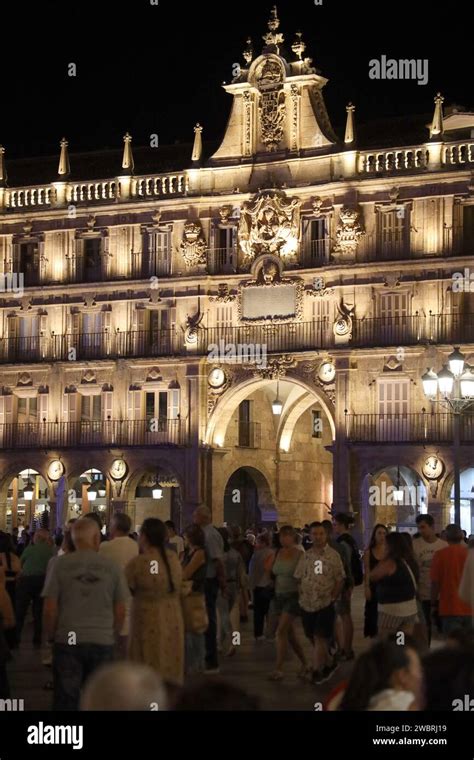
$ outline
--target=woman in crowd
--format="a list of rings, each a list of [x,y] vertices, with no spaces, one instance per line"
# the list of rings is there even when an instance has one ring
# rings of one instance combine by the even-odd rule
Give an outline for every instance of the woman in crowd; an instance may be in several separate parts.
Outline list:
[[[377,584],[378,613],[378,627],[379,635],[383,636],[401,631],[413,635],[415,625],[418,621],[417,604],[417,567],[416,560],[410,554],[407,542],[402,533],[389,533],[386,538],[386,556],[370,573],[369,578],[372,583]]]
[[[223,560],[226,578],[226,589],[225,596],[220,589],[218,596],[217,605],[220,623],[220,631],[219,635],[220,647],[228,657],[235,655],[237,649],[233,642],[233,634],[239,632],[241,611],[241,592],[243,579],[246,574],[244,562],[238,549],[229,541],[230,537],[227,528],[218,528],[224,543],[224,556]]]
[[[301,664],[300,675],[306,675],[308,668],[308,664],[295,630],[295,619],[299,614],[300,610],[298,602],[298,582],[294,576],[296,568],[301,557],[301,552],[296,543],[296,532],[292,526],[283,526],[279,532],[279,541],[281,548],[271,557],[267,561],[267,568],[273,576],[275,585],[275,592],[271,606],[271,611],[278,619],[278,624],[276,632],[276,668],[269,676],[271,680],[278,681],[284,679],[283,668],[289,644],[295,653]]]
[[[10,597],[5,586],[6,582],[4,569],[0,566],[0,699],[8,699],[10,696],[10,689],[6,665],[11,656],[5,634],[15,628],[15,618],[14,611]]]
[[[373,638],[377,636],[378,630],[377,619],[378,615],[377,608],[376,585],[370,581],[370,572],[385,558],[386,548],[386,537],[388,534],[388,530],[386,526],[378,523],[373,530],[369,544],[364,554],[364,585],[365,593],[364,628],[364,637],[369,638]]]
[[[205,535],[201,527],[197,525],[190,525],[184,532],[185,549],[183,559],[183,581],[192,581],[192,592],[201,594],[204,598],[206,573],[207,566],[205,548]],[[185,636],[185,669],[187,675],[203,673],[205,669],[205,637],[203,633],[194,633],[186,631]]]
[[[265,638],[264,633],[264,628],[273,592],[273,586],[271,576],[265,566],[273,556],[274,552],[270,547],[270,537],[268,533],[262,533],[257,536],[255,551],[250,562],[249,577],[249,582],[250,588],[253,594],[253,603],[254,617],[253,615],[254,636],[257,641]]]
[[[133,598],[131,620],[131,632],[129,644],[129,658],[133,661],[145,663],[151,666],[166,680],[179,684],[183,682],[184,674],[184,625],[181,604],[182,569],[176,553],[165,548],[167,533],[165,524],[157,518],[150,518],[145,520],[140,531],[139,542],[141,553],[128,564],[125,572]]]
[[[12,541],[10,535],[0,531],[0,568],[3,568],[6,587],[9,596],[14,610],[15,609],[16,589],[16,583],[17,577],[21,570],[21,561],[14,551]],[[10,649],[15,649],[17,645],[16,628],[10,628],[5,631],[5,638]]]
[[[371,648],[357,659],[339,709],[343,711],[402,711],[422,709],[421,703],[422,687],[422,669],[420,659],[413,643],[398,644],[394,636],[373,644]]]

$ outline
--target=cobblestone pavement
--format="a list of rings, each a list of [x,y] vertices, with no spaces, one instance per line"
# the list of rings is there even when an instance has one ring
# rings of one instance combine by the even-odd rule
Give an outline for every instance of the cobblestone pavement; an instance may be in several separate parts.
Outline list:
[[[222,657],[220,665],[221,675],[212,678],[224,678],[258,696],[263,709],[287,711],[303,710],[315,711],[315,703],[323,700],[336,684],[348,675],[352,667],[350,663],[343,664],[327,683],[318,688],[297,679],[298,663],[294,655],[289,656],[285,669],[285,679],[280,682],[268,681],[268,675],[274,668],[275,648],[272,642],[255,642],[252,633],[252,612],[250,611],[249,622],[242,624],[241,645],[233,658]],[[41,665],[42,652],[33,648],[30,642],[31,622],[25,628],[22,646],[15,654],[13,662],[9,666],[12,698],[25,699],[25,710],[50,710],[52,693],[44,689],[45,684],[51,679],[51,669]],[[359,653],[367,647],[367,643],[363,638],[363,589],[356,589],[353,602],[353,613],[355,628],[354,650]],[[301,625],[298,625],[300,640],[304,642],[309,655],[309,646],[304,638]]]

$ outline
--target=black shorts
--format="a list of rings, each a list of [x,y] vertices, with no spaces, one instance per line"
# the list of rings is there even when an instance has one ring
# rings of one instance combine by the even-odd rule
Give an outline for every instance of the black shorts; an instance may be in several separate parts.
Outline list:
[[[312,642],[316,636],[325,639],[330,639],[334,636],[335,612],[335,606],[332,604],[327,607],[315,612],[308,612],[302,609],[302,622],[305,635]]]

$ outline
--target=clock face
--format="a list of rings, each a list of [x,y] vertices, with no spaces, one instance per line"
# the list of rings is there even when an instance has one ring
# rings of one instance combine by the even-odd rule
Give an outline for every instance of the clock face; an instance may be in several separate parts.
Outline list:
[[[110,473],[112,477],[116,480],[121,480],[126,474],[127,470],[127,466],[126,462],[122,459],[116,459],[112,464],[110,469]]]
[[[336,373],[335,366],[330,362],[325,362],[320,368],[318,374],[319,379],[324,383],[330,383],[334,380]]]
[[[63,475],[65,470],[64,466],[60,460],[54,460],[49,464],[47,472],[49,478],[53,481],[59,480]]]
[[[209,374],[208,378],[208,382],[211,388],[217,389],[222,387],[226,381],[226,376],[223,370],[219,368],[214,368]]]
[[[444,465],[442,461],[435,455],[430,455],[426,460],[423,466],[423,472],[425,476],[429,479],[436,479],[440,477],[444,469]]]

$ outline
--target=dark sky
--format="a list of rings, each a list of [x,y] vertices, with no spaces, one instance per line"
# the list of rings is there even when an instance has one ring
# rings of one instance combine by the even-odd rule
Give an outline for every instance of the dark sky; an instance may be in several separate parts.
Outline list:
[[[247,36],[251,36],[259,53],[272,2],[249,0],[218,2],[162,0],[154,7],[149,0],[84,0],[52,2],[12,2],[3,12],[0,40],[0,144],[5,145],[9,158],[54,154],[63,133],[69,140],[71,152],[121,146],[124,131],[131,131],[135,145],[148,144],[150,134],[158,133],[161,145],[192,139],[194,124],[199,121],[205,126],[205,138],[216,139],[223,134],[231,99],[222,91],[221,82],[232,80],[232,64],[242,61],[241,54]],[[471,12],[467,2],[450,4],[436,11],[436,4],[418,0],[374,1],[323,0],[323,6],[316,6],[313,0],[282,0],[278,4],[281,27],[291,47],[295,31],[302,30],[308,54],[329,82],[324,92],[332,121],[337,128],[343,123],[346,102],[355,101],[358,121],[432,111],[434,94],[441,89],[448,105],[454,102],[473,108]],[[429,59],[429,83],[424,87],[415,82],[373,81],[368,78],[369,60],[382,56]],[[77,63],[77,78],[68,77],[67,68],[70,62]]]

